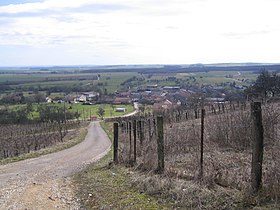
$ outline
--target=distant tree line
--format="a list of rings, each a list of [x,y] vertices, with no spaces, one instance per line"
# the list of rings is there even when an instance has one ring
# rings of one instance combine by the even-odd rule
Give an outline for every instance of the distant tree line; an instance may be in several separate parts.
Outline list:
[[[46,95],[42,93],[36,93],[31,95],[23,96],[25,95],[21,92],[17,93],[8,93],[2,96],[2,97],[0,100],[0,104],[5,105],[10,105],[23,104],[34,103],[38,103],[45,102],[46,100]]]
[[[118,72],[137,72],[143,74],[147,74],[149,75],[153,73],[181,73],[200,72],[221,71],[252,71],[258,73],[263,69],[266,68],[270,70],[271,71],[278,71],[279,73],[280,65],[273,65],[275,64],[269,65],[256,64],[254,65],[241,65],[243,66],[238,65],[234,66],[235,65],[222,65],[224,66],[216,65],[212,65],[196,64],[194,65],[185,66],[179,65],[165,65],[157,67],[151,67],[143,66],[143,68],[139,67],[135,68],[131,67],[132,68],[121,68],[121,67],[117,69]],[[93,73],[104,72],[102,73],[109,72],[115,72],[116,68],[94,68],[86,70],[81,70],[80,73]]]
[[[44,104],[39,105],[35,111],[34,108],[30,102],[26,106],[22,106],[14,108],[11,108],[5,107],[2,109],[0,109],[0,125],[9,124],[25,124],[38,122],[41,123],[56,123],[61,124],[59,123],[64,123],[68,120],[77,119],[81,116],[78,112],[70,112],[69,110],[62,107],[58,107],[54,105]],[[34,116],[34,113],[36,113],[36,116]]]

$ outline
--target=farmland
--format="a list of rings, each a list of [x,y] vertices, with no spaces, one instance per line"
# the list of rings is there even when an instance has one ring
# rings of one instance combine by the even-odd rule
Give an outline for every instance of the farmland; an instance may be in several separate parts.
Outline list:
[[[114,165],[113,172],[111,170],[110,156],[106,156],[106,165],[100,170],[99,165],[88,171],[88,176],[81,176],[90,188],[79,187],[79,192],[87,193],[81,199],[87,207],[95,204],[88,201],[88,195],[97,196],[99,194],[84,192],[92,189],[91,173],[99,171],[94,177],[106,176],[102,181],[103,186],[109,180],[116,191],[119,183],[107,178],[112,173],[120,173],[120,183],[130,178],[130,183],[124,186],[135,185],[142,192],[148,193],[154,202],[152,206],[157,206],[157,200],[167,200],[166,205],[171,202],[175,208],[212,208],[212,200],[217,208],[241,208],[256,205],[246,190],[250,185],[250,162],[251,146],[253,139],[250,135],[251,128],[249,106],[245,101],[256,96],[253,91],[257,91],[257,98],[266,102],[266,96],[277,95],[277,82],[272,82],[264,94],[257,86],[261,67],[235,66],[189,66],[185,65],[171,66],[159,65],[161,66],[131,66],[26,68],[1,69],[0,80],[1,93],[0,98],[1,125],[0,130],[2,134],[0,160],[5,163],[5,159],[19,159],[26,154],[31,154],[66,143],[69,136],[78,135],[78,131],[84,122],[106,119],[108,121],[118,122],[119,136],[118,160],[121,166]],[[279,155],[277,151],[279,145],[275,139],[279,139],[279,108],[277,104],[273,107],[264,106],[265,142],[266,140],[264,167],[264,189],[273,188],[272,193],[263,193],[270,203],[278,199],[278,185],[271,187],[273,183],[277,183],[279,178],[277,174],[278,159],[273,158],[273,154]],[[266,72],[262,70],[262,76],[270,81],[278,81],[277,71],[273,72],[274,66]],[[204,166],[200,161],[200,136],[204,123]],[[134,110],[133,104],[140,109],[138,115],[120,119],[116,117],[130,113]],[[199,122],[203,106],[208,111],[204,122]],[[102,130],[97,122],[92,122],[93,129]],[[165,117],[161,128],[157,117]],[[137,202],[141,206],[141,196],[136,193]],[[116,112],[116,108],[124,108],[126,112]],[[159,146],[160,139],[159,132],[165,141]],[[165,153],[165,159],[161,158],[159,149]],[[136,175],[128,178],[131,173]],[[130,205],[125,202],[120,205]],[[105,138],[106,134],[100,134]],[[123,168],[129,166],[128,170]],[[273,167],[268,166],[273,163]]]
[[[66,87],[70,89],[74,88],[78,91],[80,89],[84,89],[89,90],[94,88],[107,89],[108,93],[114,93],[114,91],[120,88],[122,83],[126,80],[134,76],[137,76],[137,73],[123,72],[125,73],[99,73],[101,79],[97,80],[97,74],[93,74],[67,73],[59,72],[54,74],[44,73],[27,73],[23,74],[19,72],[12,74],[2,74],[0,77],[0,85],[4,86],[9,87],[8,90],[26,91],[39,90],[43,90],[45,91],[51,88],[60,87]]]
[[[144,85],[156,82],[162,86],[184,84],[220,84],[226,82],[231,82],[236,80],[236,82],[242,84],[246,81],[252,81],[256,78],[257,74],[261,69],[265,68],[273,70],[277,68],[277,65],[265,66],[239,66],[223,65],[198,67],[192,66],[154,66],[150,65],[144,66],[138,65],[140,66],[121,66],[87,67],[59,67],[9,68],[0,68],[0,85],[3,92],[17,91],[28,92],[36,90],[38,91],[65,92],[64,90],[75,92],[96,89],[103,91],[106,89],[107,93],[112,94],[117,90],[124,88],[123,84],[128,80],[131,80],[130,85],[135,88],[140,85]],[[171,79],[172,77],[176,78],[176,81]],[[61,88],[65,86],[65,90]]]

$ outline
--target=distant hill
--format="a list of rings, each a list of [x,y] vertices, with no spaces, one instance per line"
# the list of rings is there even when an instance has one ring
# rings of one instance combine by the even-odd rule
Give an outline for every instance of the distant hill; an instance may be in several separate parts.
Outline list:
[[[280,72],[280,64],[254,63],[227,63],[207,64],[203,64],[197,63],[199,64],[165,65],[116,65],[96,66],[92,65],[70,66],[42,66],[20,67],[0,67],[0,72],[5,73],[18,71],[18,73],[26,73],[33,72],[40,73],[55,72],[55,71],[67,73],[90,73],[113,72],[136,72],[145,74],[154,73],[180,73],[197,72],[220,71],[253,71],[257,73],[264,69],[271,71],[275,71]]]

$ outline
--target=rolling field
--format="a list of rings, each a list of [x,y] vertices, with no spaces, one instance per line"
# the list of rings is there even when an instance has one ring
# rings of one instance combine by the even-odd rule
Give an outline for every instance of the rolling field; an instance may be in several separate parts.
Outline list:
[[[0,75],[0,85],[9,85],[13,89],[21,89],[19,88],[27,89],[31,87],[39,88],[46,88],[68,86],[72,86],[76,85],[81,86],[96,86],[103,90],[106,88],[108,93],[113,93],[120,88],[122,83],[126,80],[139,74],[135,72],[119,72],[121,73],[115,72],[117,73],[99,73],[100,77],[100,80],[96,80],[97,74],[93,73],[75,74],[65,74],[61,73],[53,74],[46,73],[42,74],[36,74],[32,73],[28,74],[19,74],[21,73],[13,74],[4,74]]]
[[[245,81],[246,79],[250,81],[254,81],[257,77],[258,75],[250,71],[243,72],[233,71],[215,71],[211,72],[207,72],[187,73],[178,73],[175,78],[183,79],[183,80],[191,78],[195,78],[195,82],[201,84],[218,84],[226,82],[231,82],[235,81],[237,83],[243,83],[242,80]]]

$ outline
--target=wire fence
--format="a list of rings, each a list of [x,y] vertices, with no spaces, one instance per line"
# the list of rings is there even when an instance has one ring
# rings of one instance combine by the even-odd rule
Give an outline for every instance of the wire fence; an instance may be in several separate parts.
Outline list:
[[[240,189],[244,189],[249,187],[252,181],[252,168],[254,164],[252,160],[252,155],[255,151],[254,144],[256,138],[256,132],[253,132],[255,124],[252,119],[252,111],[249,104],[239,103],[237,104],[218,104],[209,106],[205,106],[205,118],[202,111],[197,109],[179,109],[160,113],[160,115],[146,115],[112,119],[118,123],[119,130],[118,135],[118,143],[117,154],[118,162],[127,166],[134,166],[136,169],[149,172],[153,171],[158,172],[161,157],[159,148],[160,142],[160,130],[163,129],[163,143],[164,172],[171,177],[187,180],[201,180],[201,177],[207,184],[217,184],[222,186]],[[267,104],[262,106],[262,118],[264,145],[262,168],[262,181],[263,185],[270,188],[272,196],[278,197],[280,193],[280,104]],[[163,118],[163,125],[159,124],[159,118]]]

